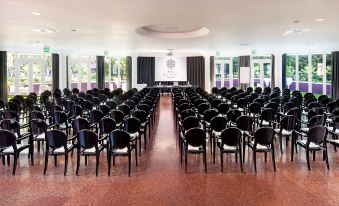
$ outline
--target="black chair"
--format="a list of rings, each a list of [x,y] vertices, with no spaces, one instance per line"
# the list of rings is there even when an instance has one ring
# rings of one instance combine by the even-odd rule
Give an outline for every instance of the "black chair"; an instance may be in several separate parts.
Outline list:
[[[68,154],[74,149],[74,145],[67,142],[72,140],[73,139],[68,139],[66,134],[61,131],[57,130],[51,130],[46,132],[46,145],[45,158],[44,175],[46,174],[48,163],[48,157],[50,156],[54,156],[54,162],[56,167],[57,165],[57,156],[63,155],[65,156],[64,175],[65,177],[67,173],[68,159]]]
[[[116,125],[115,121],[111,118],[105,117],[106,118],[102,118],[99,122],[99,138],[102,139],[106,139],[110,133],[116,129]],[[105,141],[101,141],[103,142],[99,142],[105,147],[107,147],[107,145]]]
[[[68,118],[66,113],[61,111],[55,111],[53,114],[53,127],[58,129],[59,130],[65,130],[67,135],[69,134],[69,130],[70,128],[68,122]]]
[[[230,127],[231,125],[231,127],[234,126],[232,127],[236,126],[236,122],[237,118],[241,116],[241,112],[239,110],[235,109],[232,109],[228,111],[227,114],[227,119]]]
[[[254,134],[254,141],[251,141],[249,144],[249,149],[250,147],[253,151],[253,159],[255,172],[257,172],[256,161],[256,153],[259,152],[264,152],[265,154],[265,163],[267,160],[267,152],[271,152],[272,154],[272,160],[274,171],[276,171],[275,158],[274,145],[273,141],[274,135],[274,131],[272,128],[266,127],[261,127],[263,128],[259,128]]]
[[[218,109],[218,113],[221,114],[221,115],[226,117],[227,113],[229,110],[229,105],[226,103],[220,103],[217,108]]]
[[[299,140],[298,139],[297,144],[306,150],[306,155],[308,170],[310,170],[310,166],[309,155],[310,152],[313,152],[313,161],[315,161],[315,157],[316,151],[323,151],[323,160],[326,160],[327,169],[329,169],[328,155],[327,146],[327,134],[328,132],[326,127],[319,125],[317,126],[311,127],[308,131],[307,136],[307,140]]]
[[[237,155],[239,152],[239,157],[241,169],[241,172],[243,172],[242,154],[241,141],[242,134],[240,130],[238,128],[232,127],[230,128],[228,128],[222,131],[220,137],[220,142],[218,145],[220,150],[221,164],[221,172],[223,172],[223,154],[226,153],[235,153],[236,157],[236,163],[238,158]]]
[[[136,150],[135,152],[137,152],[137,146],[139,142],[139,156],[141,156],[141,143],[140,128],[141,124],[139,120],[137,118],[133,117],[128,117],[130,118],[125,119],[124,124],[124,130],[130,135],[131,139],[131,144],[135,144]]]
[[[99,109],[103,114],[103,116],[105,116],[109,115],[110,111],[110,108],[106,105],[99,105]]]
[[[129,134],[125,131],[119,130],[115,130],[109,134],[109,140],[108,159],[108,174],[110,177],[111,165],[111,159],[113,155],[113,166],[115,166],[115,157],[120,156],[127,156],[128,158],[128,166],[129,166],[128,170],[128,174],[130,177],[131,165],[131,153],[132,149],[130,143],[131,139]],[[135,153],[136,155],[136,162],[137,160],[137,153]]]
[[[245,146],[250,142],[251,138],[253,135],[253,128],[254,124],[253,118],[247,115],[243,115],[239,117],[238,117],[236,121],[236,127],[242,131],[243,153],[243,160],[241,161],[245,162]],[[247,136],[247,140],[246,142],[246,138]]]
[[[78,132],[77,137],[77,162],[76,175],[78,175],[80,164],[80,156],[84,156],[86,157],[91,156],[95,156],[96,158],[96,176],[98,176],[100,151],[101,152],[103,148],[103,146],[99,144],[99,141],[103,141],[102,140],[98,138],[97,134],[90,130],[82,130]],[[87,167],[87,158],[85,158],[85,164]]]
[[[279,124],[280,128],[276,129],[274,129],[275,133],[279,135],[280,147],[281,154],[283,154],[282,143],[282,138],[285,137],[286,137],[286,147],[288,143],[288,139],[290,135],[291,136],[295,135],[294,132],[296,124],[296,120],[294,116],[290,115],[287,115],[282,118]],[[292,143],[292,147],[294,146]]]
[[[191,129],[190,129],[186,132],[184,141],[185,161],[185,172],[187,175],[187,155],[190,154],[203,154],[203,160],[205,168],[205,172],[207,173],[207,168],[206,149],[206,134],[203,129],[199,128],[193,128]]]
[[[337,149],[336,149],[339,145],[339,139],[338,141],[339,131],[339,116],[335,116],[337,117],[333,120],[332,125],[331,127],[327,127],[328,131],[328,134],[329,132],[332,136],[332,139],[330,140],[327,141],[332,144],[334,147],[335,152],[337,152]]]
[[[112,112],[111,110],[110,117],[115,120],[116,124],[117,127],[121,127],[124,121],[124,113],[122,111],[118,110],[113,110]]]
[[[260,127],[266,126],[271,127],[273,125],[275,110],[271,108],[266,108],[262,110],[260,117],[259,123]]]
[[[5,156],[10,157],[8,156],[13,155],[14,157],[13,169],[12,174],[15,175],[17,163],[17,160],[19,156],[20,152],[30,147],[29,146],[28,144],[17,144],[17,138],[15,134],[10,131],[6,130],[0,129],[0,156],[2,157],[3,165],[5,164]]]
[[[118,104],[113,100],[110,100],[106,102],[106,104],[110,109],[111,110],[117,109],[116,108]]]
[[[90,110],[89,116],[89,120],[90,126],[91,128],[95,128],[96,131],[98,131],[98,126],[99,122],[104,116],[103,112],[99,110],[92,110],[91,112]]]
[[[211,153],[213,149],[213,163],[215,163],[215,156],[216,144],[220,142],[220,137],[221,133],[225,128],[226,130],[227,124],[227,119],[224,117],[220,116],[216,116],[212,118],[210,123],[211,131],[210,139]],[[213,148],[212,146],[213,143]]]
[[[118,109],[123,112],[125,117],[129,116],[131,110],[129,106],[125,104],[122,104],[118,106]]]
[[[150,139],[151,129],[149,127],[149,121],[147,113],[145,111],[141,110],[138,109],[133,112],[132,116],[136,118],[140,121],[140,132],[144,137],[144,148],[146,151],[147,139],[147,129],[148,127],[149,137]]]

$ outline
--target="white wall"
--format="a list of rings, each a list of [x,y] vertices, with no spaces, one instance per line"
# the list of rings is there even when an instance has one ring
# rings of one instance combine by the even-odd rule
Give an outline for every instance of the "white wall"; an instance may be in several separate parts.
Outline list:
[[[278,87],[282,88],[282,53],[276,53],[272,54],[275,56],[275,86]]]

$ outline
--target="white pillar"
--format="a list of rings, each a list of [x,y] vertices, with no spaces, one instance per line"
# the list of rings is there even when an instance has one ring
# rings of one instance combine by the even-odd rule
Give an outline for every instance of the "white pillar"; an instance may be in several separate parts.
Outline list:
[[[275,83],[275,87],[283,88],[282,87],[282,53],[277,53],[273,54],[275,57],[275,63],[274,67],[275,69],[274,73],[275,79],[274,78]]]
[[[210,56],[204,56],[205,60],[205,89],[207,92],[211,92],[210,76]]]
[[[132,88],[138,88],[139,90],[137,83],[137,56],[132,56]]]
[[[64,53],[60,53],[59,56],[59,88],[62,90],[67,87],[67,76],[66,67],[67,67],[66,60],[66,56],[68,56]],[[69,80],[70,82],[70,79]]]

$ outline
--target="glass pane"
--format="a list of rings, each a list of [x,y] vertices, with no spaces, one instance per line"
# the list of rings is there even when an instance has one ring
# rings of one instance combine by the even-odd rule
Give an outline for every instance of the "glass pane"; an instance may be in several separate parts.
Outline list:
[[[233,60],[233,86],[235,87],[239,87],[239,81],[238,83],[239,74],[238,61],[238,57],[234,57]]]
[[[229,63],[224,63],[224,87],[229,87],[230,85],[229,79],[230,73],[230,67]]]
[[[38,62],[34,62],[36,63],[33,63],[32,67],[33,71],[32,70],[33,82],[33,92],[38,94],[39,92],[40,94],[41,78],[41,69],[42,69],[40,64]]]
[[[127,80],[126,65],[126,57],[121,57],[120,60],[120,69],[121,83],[121,87],[125,92],[127,89]]]
[[[45,69],[44,73],[45,71],[45,88],[41,89],[44,90],[51,90],[52,88],[52,56],[50,55],[48,55],[46,59]],[[61,77],[64,77],[62,74]]]
[[[331,95],[331,82],[332,68],[331,70],[332,62],[332,56],[331,54],[327,54],[326,57],[326,93],[327,95]]]
[[[316,94],[322,94],[323,92],[323,72],[324,74],[323,67],[323,58],[322,54],[314,54],[316,55],[312,55],[312,92]]]
[[[216,83],[216,87],[221,88],[221,64],[219,63],[218,62],[215,66]]]
[[[296,56],[294,56],[288,55],[286,61],[286,85],[291,91],[295,91],[296,89]]]
[[[8,53],[7,58],[7,83],[9,95],[15,95],[15,82],[18,77],[16,77],[15,69],[14,65],[14,61],[15,55],[14,53]]]
[[[261,87],[264,85],[260,85],[260,68],[261,70],[260,65],[259,63],[254,63],[254,87]]]
[[[308,55],[299,55],[299,90],[302,92],[308,92],[308,59]]]
[[[28,78],[29,64],[25,63],[22,63],[20,66],[20,75],[19,90],[19,94],[27,94],[29,93],[28,89],[29,91],[28,84]]]
[[[263,67],[264,71],[264,87],[270,87],[271,85],[271,63],[264,63],[263,65],[264,69]]]

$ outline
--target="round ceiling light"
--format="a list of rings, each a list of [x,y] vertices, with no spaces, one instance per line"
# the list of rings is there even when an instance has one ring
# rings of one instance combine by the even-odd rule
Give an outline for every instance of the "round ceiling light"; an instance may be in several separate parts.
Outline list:
[[[136,29],[136,33],[140,35],[149,37],[166,38],[194,38],[204,36],[208,34],[209,32],[210,31],[206,28],[201,26],[181,25],[168,25],[162,24],[164,25],[149,25],[140,27]]]

